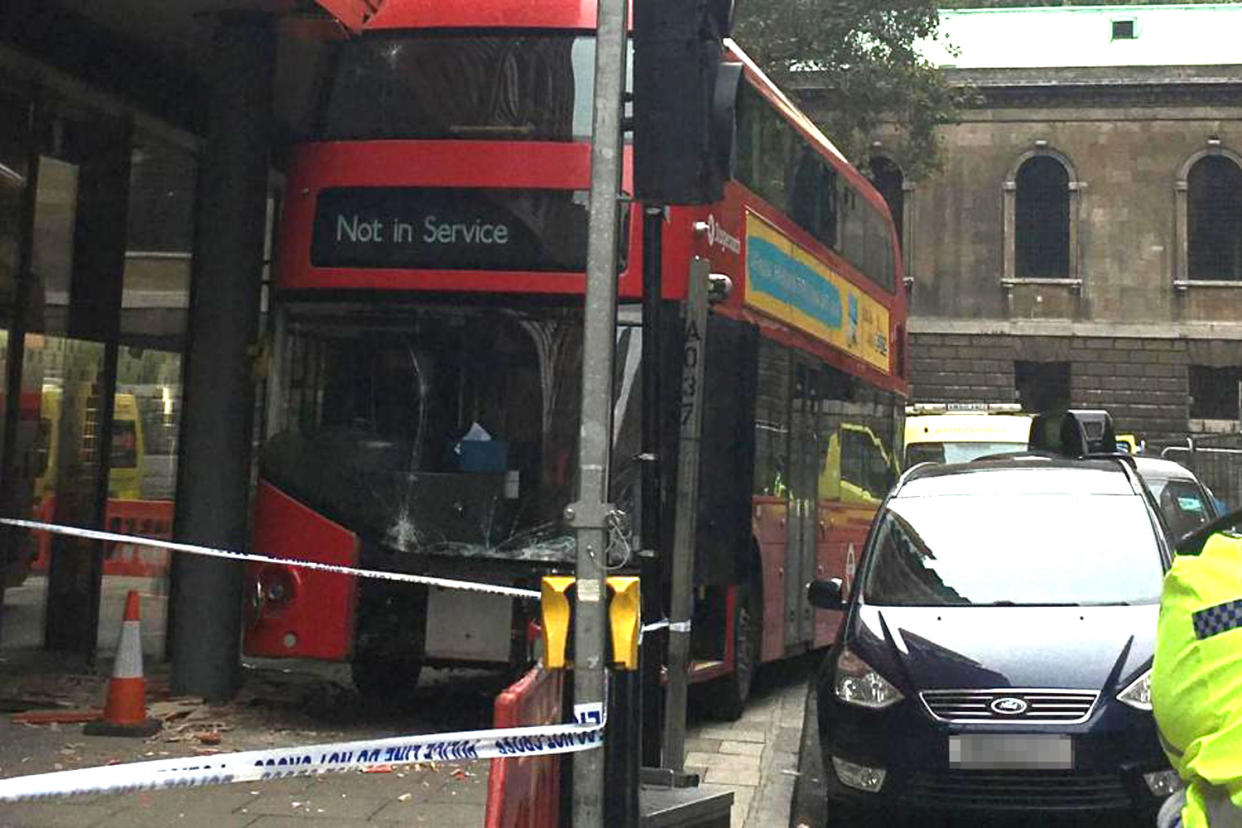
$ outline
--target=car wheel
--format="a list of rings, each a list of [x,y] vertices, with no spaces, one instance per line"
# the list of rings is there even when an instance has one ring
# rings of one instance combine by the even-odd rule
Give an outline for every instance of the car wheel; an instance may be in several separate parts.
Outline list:
[[[738,589],[734,609],[734,670],[712,685],[713,692],[707,697],[713,717],[733,722],[741,717],[749,697],[755,671],[758,667],[760,643],[756,621],[757,615],[751,603],[749,588],[744,586]]]

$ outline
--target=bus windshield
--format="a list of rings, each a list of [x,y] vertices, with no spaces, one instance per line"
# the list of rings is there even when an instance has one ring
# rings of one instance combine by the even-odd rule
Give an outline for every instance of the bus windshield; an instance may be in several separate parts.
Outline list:
[[[594,37],[560,33],[508,34],[499,35],[403,33],[366,36],[343,45],[331,80],[317,131],[322,140],[397,139],[489,139],[563,141],[586,140],[591,132],[594,65]]]
[[[555,559],[571,554],[559,517],[572,495],[580,404],[581,318],[576,310],[420,307],[391,310],[337,305],[331,310],[289,310],[284,353],[279,360],[276,403],[262,457],[262,474],[269,482],[372,543],[395,551],[446,554],[494,554],[508,558]]]

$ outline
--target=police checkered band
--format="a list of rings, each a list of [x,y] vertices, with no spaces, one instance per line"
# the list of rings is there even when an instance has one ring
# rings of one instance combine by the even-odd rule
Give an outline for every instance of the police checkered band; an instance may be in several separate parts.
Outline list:
[[[1192,615],[1195,632],[1199,639],[1205,639],[1238,628],[1242,628],[1242,599],[1238,599],[1201,610],[1196,612]]]

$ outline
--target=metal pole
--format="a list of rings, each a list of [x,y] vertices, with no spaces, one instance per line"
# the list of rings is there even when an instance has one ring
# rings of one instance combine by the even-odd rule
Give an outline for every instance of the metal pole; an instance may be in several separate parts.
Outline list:
[[[642,583],[643,619],[654,622],[665,614],[665,589],[661,554],[663,499],[661,495],[661,430],[663,426],[660,377],[661,359],[660,354],[663,208],[647,206],[643,215],[643,251],[642,378],[640,544],[639,560]],[[641,734],[642,763],[648,767],[660,767],[663,724],[663,689],[661,675],[667,649],[667,636],[659,631],[646,635],[640,653],[642,681]]]
[[[678,773],[684,771],[686,705],[693,605],[693,575],[697,514],[699,458],[701,433],[702,395],[710,265],[709,260],[697,257],[691,261],[684,323],[682,380],[680,399],[681,427],[677,482],[676,514],[671,566],[669,646],[663,753],[665,766]]]
[[[609,670],[609,688],[607,699],[608,720],[605,737],[606,766],[605,801],[609,828],[638,828],[641,822],[640,805],[640,721],[637,714],[641,709],[641,674],[636,664],[632,670],[616,665]]]
[[[599,0],[594,91],[594,111],[583,355],[579,498],[567,511],[568,522],[576,531],[577,566],[574,623],[574,685],[575,717],[603,717],[606,683],[604,636],[607,632],[605,574],[607,547],[606,522],[612,507],[607,503],[611,444],[613,354],[615,345],[618,219],[618,200],[622,168],[621,119],[625,70],[626,0]],[[576,828],[599,828],[603,827],[604,751],[595,749],[576,753],[573,762],[573,823]]]

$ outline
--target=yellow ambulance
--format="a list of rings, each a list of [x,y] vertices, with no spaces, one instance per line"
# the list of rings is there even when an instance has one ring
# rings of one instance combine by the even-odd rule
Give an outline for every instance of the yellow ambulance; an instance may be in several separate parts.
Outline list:
[[[907,405],[905,432],[905,468],[924,462],[950,463],[967,461],[987,455],[1025,451],[1028,444],[1031,416],[1022,412],[1018,404],[956,404],[934,403]]]
[[[109,500],[137,500],[141,498],[140,484],[144,453],[142,427],[135,395],[119,391],[115,396],[109,474]],[[36,482],[36,498],[43,499],[54,494],[60,445],[60,426],[63,392],[61,386],[45,385],[42,392],[39,472]],[[85,393],[77,396],[79,404],[73,414],[76,429],[85,434],[88,422],[92,420],[84,406],[89,397]]]

